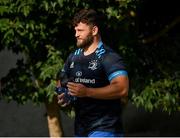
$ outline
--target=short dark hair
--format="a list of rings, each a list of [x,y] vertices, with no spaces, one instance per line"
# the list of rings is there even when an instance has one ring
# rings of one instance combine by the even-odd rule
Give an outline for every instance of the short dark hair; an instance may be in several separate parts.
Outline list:
[[[81,10],[75,14],[75,15],[72,22],[73,26],[77,26],[77,24],[81,22],[84,23],[88,24],[89,25],[98,26],[99,29],[100,25],[100,17],[96,11],[92,9],[83,9]]]

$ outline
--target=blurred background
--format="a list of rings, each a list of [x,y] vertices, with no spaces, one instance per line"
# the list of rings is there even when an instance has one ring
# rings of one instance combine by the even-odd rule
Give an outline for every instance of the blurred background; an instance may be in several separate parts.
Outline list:
[[[0,136],[73,136],[73,117],[74,113],[71,108],[63,108],[58,107],[54,89],[56,82],[56,78],[58,71],[62,68],[63,64],[69,53],[75,49],[74,29],[71,25],[71,20],[75,13],[83,8],[95,8],[102,16],[102,22],[101,26],[102,38],[105,43],[110,46],[123,57],[126,62],[130,81],[129,102],[124,108],[122,116],[124,124],[125,136],[180,136],[180,95],[180,33],[180,10],[176,0],[167,1],[159,0],[160,1],[150,0],[117,0],[113,1],[105,0],[76,0],[72,1],[64,0],[45,0],[41,1],[29,0],[25,1],[21,0],[11,1],[13,0],[1,0],[0,5],[0,87]]]

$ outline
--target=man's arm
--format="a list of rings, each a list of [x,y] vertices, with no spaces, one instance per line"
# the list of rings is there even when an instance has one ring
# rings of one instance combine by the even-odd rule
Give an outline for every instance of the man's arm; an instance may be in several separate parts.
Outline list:
[[[68,86],[69,91],[70,95],[80,97],[89,97],[99,99],[118,99],[124,97],[126,97],[128,95],[129,85],[129,81],[127,76],[125,76],[121,75],[123,76],[118,76],[115,78],[111,80],[110,84],[104,87],[98,88],[90,88],[86,87],[82,84],[78,83],[75,83],[69,82],[67,86]]]

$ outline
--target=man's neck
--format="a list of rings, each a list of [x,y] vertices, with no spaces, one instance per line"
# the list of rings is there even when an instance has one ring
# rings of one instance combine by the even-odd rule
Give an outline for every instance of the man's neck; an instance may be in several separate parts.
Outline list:
[[[101,40],[100,38],[96,38],[92,44],[88,47],[84,48],[84,55],[86,56],[91,54],[97,49],[98,45]]]

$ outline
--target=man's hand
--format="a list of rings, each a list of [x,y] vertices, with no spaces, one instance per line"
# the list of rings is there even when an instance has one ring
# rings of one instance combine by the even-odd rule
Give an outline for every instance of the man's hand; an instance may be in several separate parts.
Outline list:
[[[65,96],[65,94],[63,92],[61,95],[60,93],[57,97],[58,99],[58,103],[61,107],[65,107],[70,104],[70,101],[66,101]]]
[[[68,88],[69,94],[73,96],[82,97],[86,97],[87,95],[87,90],[88,88],[82,84],[78,83],[68,82],[67,86]]]

